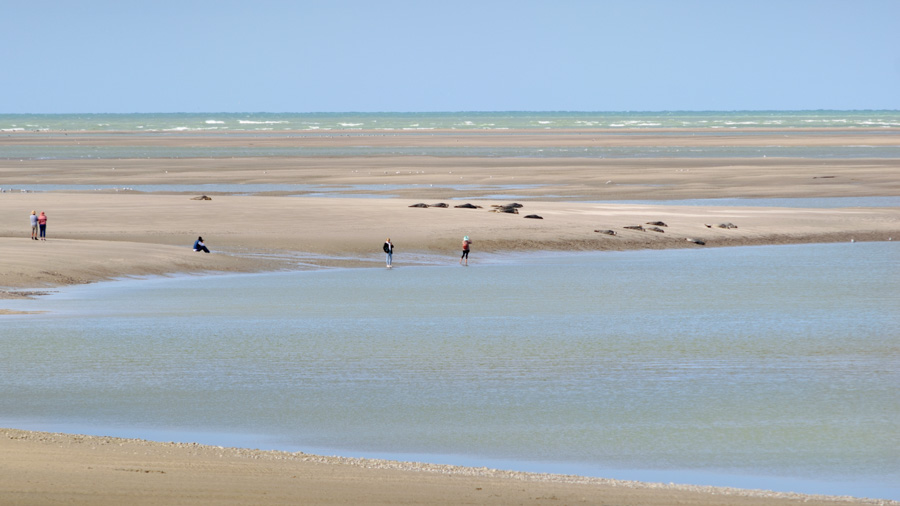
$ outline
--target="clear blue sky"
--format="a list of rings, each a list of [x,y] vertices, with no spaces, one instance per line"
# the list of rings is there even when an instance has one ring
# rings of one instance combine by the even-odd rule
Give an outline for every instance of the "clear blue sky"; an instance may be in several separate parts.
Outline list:
[[[900,0],[622,0],[618,1],[558,0],[362,0],[358,1],[216,0],[0,0],[0,55],[0,113],[153,112],[486,111],[526,110],[617,111],[699,110],[900,109]]]

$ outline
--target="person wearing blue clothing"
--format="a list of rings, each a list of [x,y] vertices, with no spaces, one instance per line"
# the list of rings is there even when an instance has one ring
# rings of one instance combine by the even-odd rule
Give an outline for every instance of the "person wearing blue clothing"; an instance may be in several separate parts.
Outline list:
[[[201,252],[210,253],[209,249],[205,246],[205,245],[202,237],[198,237],[198,238],[195,242],[193,247],[193,251],[198,252],[203,251]]]
[[[35,210],[33,210],[30,216],[30,220],[32,232],[31,238],[34,240],[38,240],[38,232],[39,228],[38,217]]]
[[[383,250],[386,255],[386,267],[390,269],[392,266],[392,255],[394,247],[392,243],[390,238],[387,238],[383,246]]]

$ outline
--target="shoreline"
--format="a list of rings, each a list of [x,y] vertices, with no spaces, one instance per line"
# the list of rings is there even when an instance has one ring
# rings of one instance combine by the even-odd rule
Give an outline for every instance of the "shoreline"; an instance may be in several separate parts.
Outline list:
[[[539,504],[551,496],[556,500],[595,504],[609,501],[629,505],[669,504],[685,501],[699,505],[726,504],[759,505],[817,504],[826,505],[896,505],[900,502],[883,499],[803,494],[739,488],[654,483],[543,473],[535,473],[426,463],[313,455],[308,453],[221,447],[184,442],[156,442],[139,439],[32,431],[2,428],[0,432],[0,455],[23,457],[13,466],[8,458],[0,459],[0,495],[12,500],[11,504],[26,504],[32,500],[65,497],[70,504],[120,504],[123,499],[133,504],[167,504],[193,495],[192,504],[217,504],[264,500],[266,504],[322,503],[345,504],[381,504],[410,501],[420,504],[453,504],[474,501],[480,504]],[[27,483],[47,479],[45,486],[35,488]],[[207,496],[204,490],[215,489],[215,496]]]

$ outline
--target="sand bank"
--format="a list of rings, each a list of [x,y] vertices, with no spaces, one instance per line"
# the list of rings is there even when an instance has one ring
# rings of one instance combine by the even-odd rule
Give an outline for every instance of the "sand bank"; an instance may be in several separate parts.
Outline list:
[[[477,251],[542,250],[620,250],[650,248],[696,247],[694,240],[717,246],[900,238],[900,208],[800,209],[614,205],[590,202],[720,198],[798,198],[900,196],[895,159],[662,159],[425,157],[421,156],[84,159],[0,159],[4,193],[0,193],[0,288],[35,288],[87,282],[119,276],[182,272],[266,270],[297,267],[297,254],[318,255],[311,264],[366,265],[363,259],[377,257],[383,240],[390,235],[397,247],[397,262],[403,263],[403,254],[418,252],[454,257],[462,235],[472,236]],[[789,130],[730,134],[703,132],[509,132],[271,135],[20,134],[0,137],[0,146],[203,146],[314,145],[345,149],[373,145],[532,146],[647,145],[694,146],[742,144],[839,146],[854,145],[900,145],[900,133],[882,131],[832,132]],[[181,186],[210,184],[301,185],[294,189],[243,195],[211,192],[212,201],[190,200],[198,194],[178,190]],[[11,192],[18,182],[94,186],[99,190],[31,193]],[[49,241],[29,241],[29,211],[44,210],[49,216]],[[216,253],[199,259],[188,248],[201,234]],[[490,204],[523,203],[519,216],[489,213]],[[458,205],[468,200],[484,209],[408,208],[415,203]],[[665,233],[624,229],[652,221],[666,222]],[[162,185],[170,190],[148,194],[127,189],[139,185]],[[313,198],[323,187],[341,198]],[[715,226],[730,222],[739,228],[724,230]],[[527,214],[538,214],[544,220],[525,220]],[[594,230],[614,230],[615,237]]]
[[[159,443],[133,439],[57,434],[0,429],[0,494],[3,504],[169,505],[174,504],[328,504],[343,505],[411,504],[428,505],[491,504],[501,505],[524,504],[718,505],[723,504],[768,506],[798,504],[825,505],[900,504],[896,502],[707,487],[639,483],[572,476],[535,474],[441,465],[316,456],[308,454],[226,448],[182,443]]]
[[[365,265],[379,256],[382,242],[390,236],[397,248],[395,262],[402,264],[404,254],[425,254],[454,260],[464,234],[474,239],[473,261],[478,252],[596,250],[701,247],[812,242],[839,242],[900,239],[900,208],[802,209],[746,207],[704,207],[525,201],[518,214],[491,213],[491,204],[506,204],[506,200],[470,200],[482,209],[454,208],[462,202],[449,201],[449,208],[415,208],[416,200],[394,199],[282,197],[217,195],[208,201],[192,200],[188,195],[49,193],[17,193],[0,195],[0,214],[6,217],[0,225],[0,258],[4,258],[0,286],[11,288],[41,288],[94,281],[122,276],[185,272],[270,270],[297,267],[299,253],[318,255],[302,262],[330,265]],[[31,209],[46,210],[48,217],[48,241],[31,241],[27,219]],[[191,251],[192,242],[201,234],[215,253],[208,255]],[[525,219],[528,214],[537,214],[543,219]],[[738,228],[720,228],[727,223]],[[665,226],[647,225],[661,221]],[[625,228],[640,226],[646,230]]]

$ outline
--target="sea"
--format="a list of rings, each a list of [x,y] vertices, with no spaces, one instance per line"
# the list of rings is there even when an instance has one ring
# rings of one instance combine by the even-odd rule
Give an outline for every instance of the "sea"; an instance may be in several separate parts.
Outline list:
[[[485,254],[473,251],[469,267],[459,266],[455,255],[394,256],[394,269],[384,269],[382,257],[371,256],[372,268],[310,270],[299,256],[296,270],[274,273],[131,278],[57,289],[33,300],[3,300],[2,308],[42,313],[0,316],[0,426],[53,431],[566,474],[655,482],[721,486],[900,500],[900,242],[889,241],[625,252]],[[123,132],[135,135],[367,135],[397,131],[470,130],[623,129],[623,135],[646,129],[753,135],[765,128],[897,134],[899,111],[803,111],[797,112],[619,113],[487,113],[0,115],[0,129],[8,135]],[[107,153],[72,146],[60,151],[14,143],[0,147],[0,159],[105,157],[284,156],[260,151],[214,152],[141,151],[138,145]],[[788,207],[900,206],[896,197],[667,201],[668,205],[752,205]],[[899,158],[900,150],[891,147],[843,146],[847,152],[804,146],[780,155],[813,158]],[[756,156],[738,147],[688,152],[684,157]],[[485,153],[463,148],[446,156],[549,156],[537,152]],[[250,193],[274,189],[225,184],[220,190]],[[70,185],[37,185],[29,191],[84,190]],[[654,152],[592,154],[592,156],[654,157]],[[286,156],[318,156],[322,153],[292,152]],[[174,191],[177,185],[140,191]]]
[[[65,114],[0,114],[0,132],[49,131],[90,132],[284,132],[296,131],[321,132],[408,131],[451,130],[457,131],[504,130],[601,129],[711,129],[742,130],[763,128],[900,129],[900,110],[837,111],[822,110],[817,111],[746,111],[606,112],[382,112],[356,113],[203,113]]]
[[[863,158],[900,158],[900,146],[851,143],[826,147],[811,145],[791,145],[747,146],[737,143],[708,146],[678,146],[638,145],[569,147],[499,146],[460,145],[456,146],[391,146],[365,145],[365,137],[390,135],[455,136],[488,132],[518,131],[535,135],[557,131],[594,136],[599,129],[606,135],[634,136],[653,131],[655,135],[677,135],[689,131],[696,136],[748,136],[768,134],[774,129],[787,136],[792,131],[806,135],[830,135],[842,132],[864,132],[868,135],[896,135],[900,129],[900,111],[739,111],[731,112],[614,113],[552,112],[368,113],[256,113],[91,114],[0,115],[0,133],[26,140],[31,133],[45,139],[77,133],[81,135],[128,134],[132,139],[145,135],[164,138],[168,135],[203,137],[229,135],[296,138],[355,136],[363,140],[344,146],[272,145],[151,145],[120,143],[113,145],[78,144],[6,143],[0,148],[0,160],[113,159],[140,158],[257,157],[428,156],[444,157],[535,158],[758,158],[767,157],[840,159]]]

